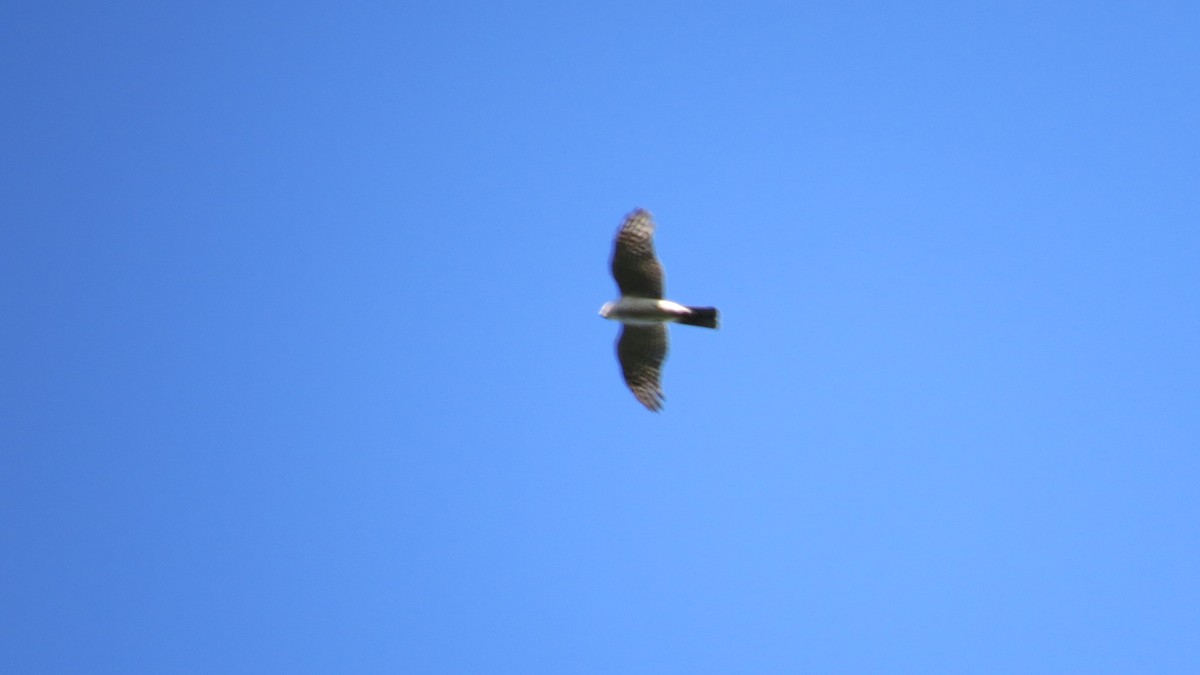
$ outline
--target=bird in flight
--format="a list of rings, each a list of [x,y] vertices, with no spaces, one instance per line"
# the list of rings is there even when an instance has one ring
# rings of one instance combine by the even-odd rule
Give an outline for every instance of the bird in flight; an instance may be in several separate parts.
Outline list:
[[[647,210],[637,209],[628,215],[616,234],[611,264],[612,274],[620,290],[620,299],[603,304],[599,316],[623,323],[616,345],[618,357],[626,384],[641,403],[651,411],[658,412],[662,407],[664,396],[661,385],[661,369],[668,350],[668,322],[716,329],[719,316],[717,308],[686,306],[664,298],[664,270],[653,248],[654,223],[652,215]]]

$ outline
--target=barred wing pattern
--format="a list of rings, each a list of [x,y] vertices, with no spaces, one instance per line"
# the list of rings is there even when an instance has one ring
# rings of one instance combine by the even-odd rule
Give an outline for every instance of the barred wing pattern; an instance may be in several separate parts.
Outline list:
[[[626,383],[640,402],[652,411],[657,412],[662,408],[664,396],[661,385],[661,368],[668,352],[668,339],[667,328],[665,324],[653,325],[623,325],[617,344],[617,351]]]
[[[655,254],[653,243],[653,237],[655,226],[652,215],[644,209],[638,209],[627,216],[616,237],[611,264],[612,274],[618,285],[622,296],[629,296],[662,299],[664,292],[664,274],[662,266]]]

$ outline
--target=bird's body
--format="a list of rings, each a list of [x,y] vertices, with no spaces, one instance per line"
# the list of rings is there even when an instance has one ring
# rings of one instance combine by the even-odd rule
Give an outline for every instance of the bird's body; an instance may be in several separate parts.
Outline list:
[[[664,298],[664,273],[653,247],[654,222],[650,213],[639,208],[628,216],[617,233],[612,260],[612,272],[621,292],[620,299],[605,304],[600,311],[601,317],[622,322],[623,326],[617,344],[617,351],[626,383],[640,402],[653,412],[662,408],[661,368],[668,350],[667,324],[676,323],[717,329],[719,318],[718,309],[710,307],[690,307]]]
[[[637,297],[623,297],[614,302],[606,303],[601,310],[601,317],[619,321],[627,325],[650,325],[675,322],[693,325],[704,325],[696,321],[704,321],[708,308],[698,308],[688,307],[669,300]],[[715,323],[715,309],[712,316]]]

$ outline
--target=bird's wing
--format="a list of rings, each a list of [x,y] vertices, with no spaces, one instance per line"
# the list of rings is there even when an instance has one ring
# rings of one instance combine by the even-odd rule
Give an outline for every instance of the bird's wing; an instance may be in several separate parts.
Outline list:
[[[637,209],[628,216],[618,231],[615,240],[611,264],[613,276],[619,287],[622,296],[632,296],[662,299],[664,291],[664,274],[662,266],[655,254],[653,244],[653,237],[655,226],[651,213],[642,209]]]
[[[631,389],[637,399],[651,411],[658,412],[662,407],[664,396],[661,386],[661,368],[668,352],[668,336],[666,324],[656,325],[623,325],[617,344],[617,352],[627,386]]]

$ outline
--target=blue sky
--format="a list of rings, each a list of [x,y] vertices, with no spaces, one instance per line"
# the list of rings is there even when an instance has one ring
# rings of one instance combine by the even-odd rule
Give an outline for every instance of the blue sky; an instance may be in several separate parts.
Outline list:
[[[1186,672],[1200,668],[1200,117],[1200,10],[1195,3],[272,3],[39,3],[0,8],[0,222],[0,380],[0,670],[7,672],[951,673]],[[672,298],[722,308],[722,330],[674,329],[663,414],[648,414],[622,386],[611,345],[618,328],[595,313],[616,291],[606,270],[613,231],[634,206],[652,209]]]

